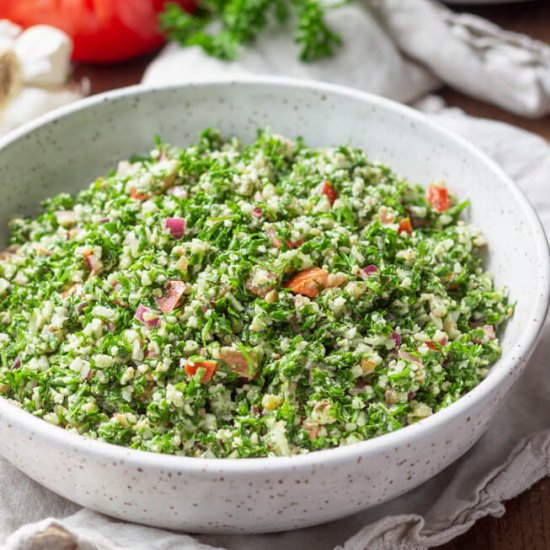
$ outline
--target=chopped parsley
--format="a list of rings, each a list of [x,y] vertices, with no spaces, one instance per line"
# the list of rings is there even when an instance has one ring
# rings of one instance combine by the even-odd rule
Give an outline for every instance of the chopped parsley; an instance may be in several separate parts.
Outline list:
[[[168,37],[184,46],[200,46],[208,55],[226,60],[232,60],[238,57],[238,53],[240,45],[252,43],[271,23],[286,24],[290,18],[296,23],[295,41],[300,47],[300,59],[308,62],[331,56],[341,43],[341,37],[331,30],[325,20],[325,13],[328,8],[321,0],[216,0],[198,2],[198,10],[192,14],[188,13],[177,4],[169,3],[160,17],[161,27]],[[213,21],[218,26],[217,32],[210,32]],[[349,0],[343,0],[340,4],[345,3]]]
[[[74,197],[64,193],[46,201],[38,218],[12,220],[9,248],[0,255],[0,394],[42,419],[85,436],[136,449],[200,457],[249,457],[297,454],[354,443],[385,434],[429,416],[475,388],[501,354],[497,331],[514,310],[483,267],[482,252],[485,242],[479,229],[459,219],[466,202],[457,202],[442,182],[431,185],[427,192],[351,147],[315,149],[267,131],[260,132],[256,141],[244,147],[237,139],[223,139],[216,130],[205,130],[196,144],[181,149],[157,142],[149,156],[121,162],[115,173],[98,179]]]

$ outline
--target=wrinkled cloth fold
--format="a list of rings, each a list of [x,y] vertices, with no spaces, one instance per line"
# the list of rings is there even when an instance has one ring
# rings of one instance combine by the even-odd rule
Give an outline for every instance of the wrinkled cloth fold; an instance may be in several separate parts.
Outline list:
[[[363,0],[332,11],[328,17],[331,27],[345,39],[333,57],[311,64],[301,63],[298,58],[298,46],[289,40],[288,31],[276,29],[262,36],[254,45],[243,48],[238,61],[226,62],[208,57],[197,47],[184,49],[172,43],[148,69],[144,78],[145,83],[169,83],[221,76],[264,74],[316,79],[340,84],[383,95],[402,102],[410,102],[446,84],[464,93],[520,115],[534,117],[550,113],[550,45],[517,33],[506,31],[479,17],[469,14],[457,14],[433,0]]]
[[[394,43],[409,58],[426,67],[444,83],[468,95],[483,100],[520,115],[534,117],[550,113],[550,46],[521,34],[506,31],[486,20],[470,14],[457,14],[434,2],[423,0],[372,0],[373,9],[380,23]]]
[[[382,27],[374,13],[361,5],[350,4],[333,11],[329,14],[330,26],[345,38],[341,47],[337,49],[334,56],[314,63],[303,63],[299,58],[299,49],[289,36],[288,29],[275,28],[264,34],[251,46],[243,48],[237,61],[228,62],[209,57],[198,47],[182,48],[174,43],[169,45],[147,69],[143,79],[144,84],[170,84],[176,82],[194,81],[216,77],[234,77],[252,75],[269,75],[321,80],[372,92],[403,102],[411,102],[440,87],[442,83],[426,69],[404,57]]]

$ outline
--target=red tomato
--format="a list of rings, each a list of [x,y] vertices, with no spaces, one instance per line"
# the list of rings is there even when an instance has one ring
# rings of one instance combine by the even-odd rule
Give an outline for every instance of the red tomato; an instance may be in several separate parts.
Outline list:
[[[73,59],[80,61],[97,62],[105,62],[122,61],[144,54],[161,46],[165,40],[159,30],[158,15],[163,9],[168,0],[0,0],[0,18],[6,18],[24,27],[40,24],[47,24],[61,29],[71,36],[74,42]],[[171,0],[190,12],[194,6],[194,0]]]
[[[399,222],[398,231],[399,234],[403,232],[405,232],[411,234],[413,229],[411,223],[410,218],[406,217]]]
[[[313,267],[300,272],[291,278],[285,286],[293,292],[313,298],[317,296],[319,289],[327,286],[328,278],[329,273],[317,267]]]
[[[150,195],[146,193],[141,193],[134,188],[132,187],[130,190],[130,194],[131,198],[136,199],[134,200],[142,201],[146,200],[150,198]]]
[[[429,342],[426,342],[427,347],[431,350],[436,352],[440,351],[439,347],[433,342],[431,341],[427,341]]]
[[[191,377],[195,375],[199,367],[200,368],[204,368],[205,372],[201,380],[201,383],[206,383],[210,381],[216,370],[218,364],[214,361],[210,361],[205,360],[201,361],[196,361],[192,363],[187,363],[184,368],[186,373]]]
[[[450,201],[448,191],[445,187],[440,186],[436,185],[430,185],[427,190],[426,194],[426,198],[429,203],[436,212],[442,213],[449,209],[450,205]]]
[[[179,281],[169,281],[167,285],[165,294],[161,297],[155,298],[155,302],[162,312],[166,314],[174,310],[177,306],[187,287],[186,283]]]
[[[338,195],[337,191],[334,188],[328,181],[324,181],[321,187],[320,193],[323,195],[327,196],[328,199],[331,206],[332,206],[336,199],[337,199]]]

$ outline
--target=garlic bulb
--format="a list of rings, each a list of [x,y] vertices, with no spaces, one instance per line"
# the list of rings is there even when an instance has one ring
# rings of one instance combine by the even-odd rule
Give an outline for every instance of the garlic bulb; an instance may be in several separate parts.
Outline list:
[[[72,42],[69,36],[63,32],[53,27],[45,25],[37,25],[23,32],[15,42],[13,48],[22,66],[25,84],[42,87],[47,86],[60,86],[65,83],[70,69],[70,58],[72,51]]]
[[[70,58],[72,50],[72,40],[62,31],[46,25],[38,25],[23,31],[20,27],[6,20],[0,20],[0,134],[7,132],[25,122],[52,109],[80,98],[81,93],[65,85],[70,73]]]
[[[3,109],[20,92],[23,85],[23,78],[21,65],[14,51],[6,48],[0,51],[0,109]]]

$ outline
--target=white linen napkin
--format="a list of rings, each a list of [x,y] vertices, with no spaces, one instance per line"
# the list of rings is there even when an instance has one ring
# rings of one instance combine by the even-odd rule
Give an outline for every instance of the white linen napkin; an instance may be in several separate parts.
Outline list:
[[[434,2],[423,0],[371,0],[378,19],[394,42],[406,55],[427,67],[445,83],[469,95],[486,101],[523,116],[541,116],[550,112],[550,47],[544,43],[514,32],[507,32],[486,20],[470,14],[457,14]]]
[[[330,524],[292,532],[269,535],[229,536],[190,536],[117,521],[79,507],[39,486],[0,458],[0,538],[6,550],[24,550],[32,548],[78,548],[90,550],[130,548],[140,550],[223,548],[245,550],[270,550],[343,548],[347,550],[419,549],[441,544],[463,533],[480,517],[504,513],[504,501],[527,489],[541,477],[550,474],[550,409],[545,405],[550,397],[550,379],[545,374],[550,348],[550,324],[547,320],[541,341],[522,378],[486,435],[461,459],[421,487],[390,502]],[[405,101],[413,101],[441,84],[429,70],[401,55],[395,43],[410,57],[424,62],[440,77],[471,93],[518,112],[537,114],[549,109],[549,47],[510,34],[471,18],[451,15],[428,0],[385,0],[371,5],[372,12],[358,4],[342,8],[330,15],[334,25],[348,37],[337,57],[312,66],[297,62],[295,48],[276,32],[261,39],[257,49],[247,49],[239,62],[227,64],[205,57],[198,49],[169,46],[147,70],[144,81],[150,85],[212,76],[263,73],[315,78],[345,84]],[[533,134],[496,122],[468,117],[456,109],[444,109],[441,100],[431,97],[417,103],[429,116],[473,142],[495,159],[520,186],[537,209],[546,229],[550,233],[550,145]],[[437,24],[440,32],[447,26],[452,37],[432,45],[420,35],[433,35],[426,22]],[[451,59],[454,75],[445,73],[445,59]],[[468,73],[475,58],[476,81],[472,82]],[[418,39],[408,46],[407,33],[419,33]]]
[[[298,46],[290,41],[287,32],[280,30],[263,35],[253,46],[244,48],[237,62],[225,62],[210,58],[197,48],[182,49],[175,44],[168,46],[146,71],[144,83],[170,83],[215,76],[265,74],[317,79],[340,84],[383,95],[402,102],[410,102],[441,86],[447,84],[467,94],[524,116],[539,116],[550,113],[550,46],[517,33],[507,32],[480,17],[468,14],[457,14],[433,0],[360,0],[329,13],[329,23],[343,38],[343,44],[333,57],[309,65],[298,60]]]

